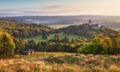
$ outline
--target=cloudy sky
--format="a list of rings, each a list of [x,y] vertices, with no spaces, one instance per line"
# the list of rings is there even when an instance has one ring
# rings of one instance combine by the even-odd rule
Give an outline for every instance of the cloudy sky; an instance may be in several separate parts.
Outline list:
[[[120,0],[0,0],[0,16],[13,16],[30,15],[44,15],[42,16],[51,15],[49,16],[54,15],[120,15]]]

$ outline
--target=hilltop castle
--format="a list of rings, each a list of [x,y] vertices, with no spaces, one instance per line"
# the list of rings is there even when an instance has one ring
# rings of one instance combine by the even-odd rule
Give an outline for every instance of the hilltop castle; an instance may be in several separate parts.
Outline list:
[[[91,19],[89,19],[87,23],[84,23],[81,25],[87,28],[98,29],[103,28],[105,27],[96,23],[93,23]]]

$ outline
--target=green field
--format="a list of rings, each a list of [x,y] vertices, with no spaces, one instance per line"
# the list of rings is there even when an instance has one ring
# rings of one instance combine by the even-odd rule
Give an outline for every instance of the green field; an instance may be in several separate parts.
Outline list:
[[[33,40],[36,42],[42,41],[46,41],[45,40],[44,38],[43,40],[41,35],[33,37],[27,39],[28,41]],[[67,35],[70,40],[73,39],[78,39],[79,37],[80,36],[69,34],[71,35]],[[51,34],[48,36],[48,40],[51,39],[53,39],[55,36],[55,34]]]

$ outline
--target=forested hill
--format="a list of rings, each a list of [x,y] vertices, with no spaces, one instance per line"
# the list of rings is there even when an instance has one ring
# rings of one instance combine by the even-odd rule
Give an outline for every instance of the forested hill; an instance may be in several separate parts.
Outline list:
[[[113,37],[116,36],[120,36],[120,32],[107,28],[103,26],[101,26],[97,24],[92,24],[92,25],[85,23],[86,24],[79,25],[75,25],[63,28],[58,29],[57,32],[60,32],[68,34],[72,34],[79,35],[79,36],[89,38],[89,39],[96,35],[103,34],[101,35]]]
[[[0,18],[0,29],[1,29],[7,32],[15,37],[23,38],[27,38],[36,36],[44,34],[44,33],[48,34],[50,33],[54,33],[53,29],[52,29],[48,27],[43,26],[35,24],[29,24],[14,20],[15,19],[7,18]],[[119,34],[119,32],[105,27],[103,26],[101,26],[97,24],[91,24],[91,25],[86,23],[85,24],[79,25],[71,26],[64,28],[63,28],[56,30],[56,33],[62,33],[71,34],[78,35],[82,37],[91,38],[96,35],[101,34],[101,33],[108,36],[118,36]]]
[[[28,24],[14,20],[15,19],[5,18],[0,18],[0,29],[1,29],[7,32],[15,37],[23,38],[27,38],[35,36],[40,35],[44,32],[48,32],[48,34],[51,30],[51,28],[45,27],[40,25],[32,24]]]

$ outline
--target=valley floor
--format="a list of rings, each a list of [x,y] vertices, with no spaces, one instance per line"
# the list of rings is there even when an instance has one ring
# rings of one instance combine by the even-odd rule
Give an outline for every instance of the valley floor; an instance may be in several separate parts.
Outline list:
[[[75,53],[71,53],[55,52],[40,52],[36,53],[32,55],[16,55],[16,58],[3,60],[0,60],[0,72],[120,72],[120,55],[93,55],[91,54],[87,55]]]

